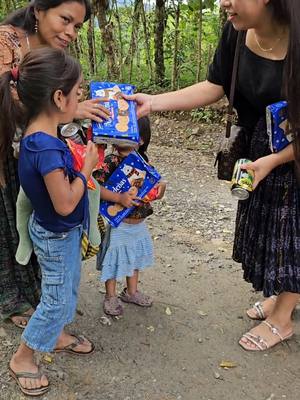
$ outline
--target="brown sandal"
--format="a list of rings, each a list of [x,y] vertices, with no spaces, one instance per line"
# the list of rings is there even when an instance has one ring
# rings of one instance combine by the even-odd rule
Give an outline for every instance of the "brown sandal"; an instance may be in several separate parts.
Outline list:
[[[92,347],[90,351],[86,352],[76,351],[75,348],[79,345],[83,343],[85,339],[83,336],[78,336],[74,334],[72,334],[76,340],[72,343],[60,349],[54,349],[53,352],[56,353],[66,353],[75,355],[80,356],[84,356],[92,354],[94,352],[95,348],[94,344],[89,340],[88,340]]]
[[[153,301],[149,296],[144,294],[141,292],[137,291],[132,295],[129,294],[126,287],[125,287],[120,295],[120,299],[124,302],[128,303],[132,303],[139,306],[144,307],[151,307],[153,303]]]
[[[46,386],[42,386],[38,388],[30,389],[23,387],[20,382],[20,378],[39,379],[43,376],[43,375],[40,370],[37,373],[23,372],[18,373],[13,371],[9,365],[9,372],[12,377],[16,382],[18,385],[20,389],[25,395],[32,396],[37,396],[44,395],[50,388],[50,383]]]

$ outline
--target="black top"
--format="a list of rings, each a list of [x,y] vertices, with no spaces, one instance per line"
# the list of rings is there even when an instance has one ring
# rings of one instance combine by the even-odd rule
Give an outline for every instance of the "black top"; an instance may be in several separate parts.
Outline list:
[[[243,126],[249,129],[253,129],[259,118],[265,115],[265,110],[266,106],[284,99],[281,93],[284,60],[270,60],[253,53],[245,44],[246,35],[244,35],[241,46],[238,72],[234,102],[234,107],[237,111],[239,119],[238,123]],[[223,32],[221,39],[215,53],[213,61],[209,68],[208,79],[211,82],[222,86],[228,99],[229,97],[235,47],[238,33],[233,27],[231,23],[226,23]]]

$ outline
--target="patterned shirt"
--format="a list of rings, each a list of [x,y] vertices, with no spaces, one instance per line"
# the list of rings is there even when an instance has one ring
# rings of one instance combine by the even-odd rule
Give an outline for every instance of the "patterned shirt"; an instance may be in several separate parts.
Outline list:
[[[125,158],[115,154],[108,154],[105,158],[102,168],[94,172],[93,175],[100,185],[106,182],[122,161]],[[153,214],[152,206],[148,203],[143,203],[139,206],[134,208],[134,210],[130,213],[128,217],[138,219],[143,219]]]

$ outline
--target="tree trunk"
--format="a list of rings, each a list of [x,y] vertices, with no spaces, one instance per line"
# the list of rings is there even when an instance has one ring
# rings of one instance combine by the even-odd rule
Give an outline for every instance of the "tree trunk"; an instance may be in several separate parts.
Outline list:
[[[137,42],[138,32],[139,28],[140,14],[141,7],[143,7],[143,3],[142,0],[135,0],[134,3],[134,7],[132,17],[132,22],[131,37],[129,49],[129,52],[125,60],[125,64],[130,66],[130,77],[131,77],[133,66],[133,62],[134,56],[136,52]]]
[[[224,26],[227,20],[227,15],[225,11],[226,10],[223,10],[220,6],[219,17],[219,36],[221,36]]]
[[[177,89],[178,85],[179,71],[178,56],[179,44],[180,28],[179,30],[180,15],[180,11],[181,1],[179,0],[175,11],[175,28],[174,45],[173,60],[172,73],[171,84],[172,90],[173,90]]]
[[[119,12],[117,1],[118,0],[114,0],[113,3],[113,5],[115,9],[114,14],[116,19],[118,31],[118,35],[119,53],[118,51],[119,57],[119,80],[122,81],[123,79],[123,69],[124,59],[123,61],[124,56],[123,43],[122,34],[122,30]]]
[[[145,43],[146,57],[146,61],[148,69],[149,76],[150,82],[153,82],[153,71],[151,57],[150,45],[149,38],[150,36],[147,24],[147,21],[145,12],[144,5],[143,6],[141,9],[141,14],[144,32]]]
[[[202,62],[202,25],[203,19],[202,15],[203,5],[203,0],[199,0],[199,8],[198,23],[198,27],[197,40],[198,44],[197,55],[197,71],[196,82],[200,82],[201,78]]]
[[[113,80],[119,78],[119,66],[117,62],[117,48],[116,43],[114,37],[114,30],[112,21],[109,21],[107,17],[109,9],[109,0],[98,0],[95,1],[97,16],[101,33],[102,40],[103,46],[103,51],[106,57],[107,65],[107,78]]]
[[[164,50],[164,33],[166,22],[166,11],[165,6],[166,0],[156,0],[155,12],[154,33],[154,42],[155,52],[154,56],[155,64],[155,83],[158,85],[163,85],[165,78]]]
[[[94,42],[94,16],[92,12],[91,17],[88,23],[87,36],[88,49],[89,59],[90,72],[93,76],[96,72],[95,58],[94,49],[95,51]]]

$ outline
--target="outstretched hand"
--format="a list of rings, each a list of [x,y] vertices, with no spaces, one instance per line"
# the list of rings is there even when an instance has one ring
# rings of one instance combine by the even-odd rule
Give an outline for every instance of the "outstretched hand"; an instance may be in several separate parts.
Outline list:
[[[136,93],[138,94],[128,95],[122,94],[123,98],[127,100],[135,101],[137,105],[137,117],[138,119],[142,117],[146,116],[150,114],[152,110],[152,95],[149,95],[141,93]]]

